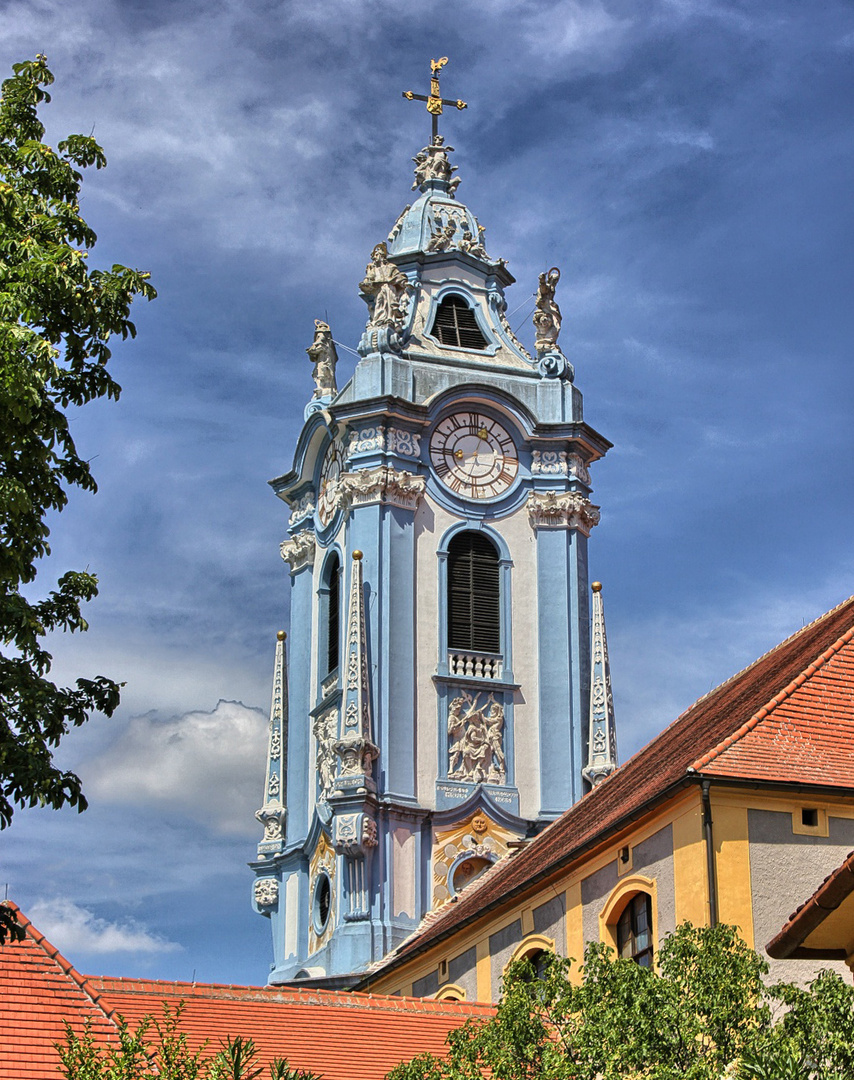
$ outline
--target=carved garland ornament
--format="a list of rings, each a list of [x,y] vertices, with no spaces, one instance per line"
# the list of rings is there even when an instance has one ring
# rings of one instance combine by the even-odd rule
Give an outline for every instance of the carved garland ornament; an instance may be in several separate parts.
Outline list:
[[[278,902],[279,884],[277,880],[273,878],[258,878],[254,885],[254,895],[256,903],[261,907],[269,907],[274,905]]]
[[[424,477],[383,465],[374,468],[345,473],[334,483],[334,490],[327,492],[331,500],[344,507],[377,503],[392,505],[414,511],[426,489],[426,481]]]
[[[530,523],[533,528],[575,529],[587,536],[600,519],[599,508],[577,492],[558,492],[552,490],[540,493],[532,493],[529,497],[527,505]]]
[[[308,531],[304,531],[287,540],[283,541],[280,547],[281,558],[289,563],[291,574],[307,565],[311,565],[314,561],[316,546],[314,534]]]

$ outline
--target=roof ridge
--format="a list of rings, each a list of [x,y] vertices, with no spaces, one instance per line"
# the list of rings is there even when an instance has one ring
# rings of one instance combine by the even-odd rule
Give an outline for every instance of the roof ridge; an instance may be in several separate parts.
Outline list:
[[[851,627],[825,650],[782,689],[737,729],[705,754],[693,762],[691,768],[696,771],[701,770],[751,731],[818,671],[846,645],[854,639],[854,627]]]
[[[69,976],[89,999],[94,1007],[98,1009],[111,1024],[115,1025],[116,1021],[113,1010],[106,1008],[101,999],[102,995],[94,990],[86,976],[82,975],[31,921],[14,901],[6,900],[2,903],[14,912],[19,925],[36,946],[58,965],[65,975]]]
[[[649,745],[679,723],[690,713],[724,688],[740,679],[747,673],[769,657],[818,624],[829,618],[847,605],[854,602],[854,593],[830,609],[809,622],[757,657],[752,661],[701,696],[688,706],[663,728],[646,744],[640,748],[612,774],[607,778],[608,780],[646,750]]]
[[[165,994],[179,995],[186,991],[187,999],[246,1000],[250,994],[269,998],[271,1004],[307,1004],[330,1005],[352,1009],[369,1009],[373,1011],[420,1013],[431,1015],[447,1014],[452,1015],[468,1010],[480,1011],[491,1008],[490,1003],[474,1002],[449,1002],[405,996],[387,995],[303,987],[267,985],[259,986],[175,981],[113,976],[89,976],[95,981],[105,985],[104,994],[135,994],[141,997],[155,997],[159,991]],[[206,991],[220,991],[214,994],[205,994]]]

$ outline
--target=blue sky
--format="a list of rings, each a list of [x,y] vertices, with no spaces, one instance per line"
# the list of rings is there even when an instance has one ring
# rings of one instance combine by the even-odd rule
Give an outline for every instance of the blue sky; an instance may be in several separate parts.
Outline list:
[[[101,485],[96,497],[78,494],[54,525],[51,574],[88,565],[102,582],[86,635],[54,642],[57,679],[102,673],[127,681],[120,712],[69,737],[61,757],[86,781],[90,811],[23,812],[0,838],[0,883],[84,972],[263,983],[271,957],[267,924],[248,907],[254,848],[275,633],[286,621],[286,572],[278,553],[287,517],[265,482],[288,468],[311,382],[307,355],[315,317],[328,319],[337,340],[356,347],[367,314],[356,289],[371,250],[410,199],[411,159],[430,131],[424,107],[401,99],[402,89],[425,90],[430,56],[449,55],[442,90],[470,104],[444,121],[462,181],[459,194],[487,228],[489,251],[507,258],[518,283],[508,295],[511,312],[533,292],[540,270],[561,267],[562,346],[575,366],[588,421],[616,444],[592,477],[603,520],[591,539],[591,575],[603,581],[622,758],[626,758],[700,695],[852,592],[852,439],[854,304],[852,77],[854,10],[849,2],[569,2],[330,0],[326,3],[6,0],[0,7],[1,67],[44,51],[58,80],[44,116],[53,143],[70,131],[95,132],[110,163],[85,181],[83,213],[99,234],[93,265],[123,262],[149,270],[161,298],[135,311],[140,338],[114,354],[122,401],[91,406],[74,418],[74,432]],[[339,371],[349,375],[355,358],[342,350]]]

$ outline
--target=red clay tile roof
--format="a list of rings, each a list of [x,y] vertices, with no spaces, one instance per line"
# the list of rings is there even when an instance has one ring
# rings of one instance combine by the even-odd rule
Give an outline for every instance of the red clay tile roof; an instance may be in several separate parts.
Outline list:
[[[472,1018],[487,1018],[494,1012],[490,1005],[332,992],[81,976],[12,903],[26,934],[24,941],[0,946],[0,1080],[57,1080],[59,1059],[54,1044],[64,1042],[64,1019],[80,1033],[89,1018],[97,1041],[104,1043],[116,1035],[115,1018],[122,1014],[134,1028],[145,1015],[160,1017],[164,1001],[173,1007],[185,1001],[180,1025],[194,1050],[208,1041],[207,1053],[214,1053],[228,1036],[252,1038],[259,1050],[259,1061],[264,1064],[276,1057],[287,1057],[291,1065],[322,1074],[325,1080],[381,1080],[393,1066],[422,1052],[443,1053],[447,1033]]]
[[[852,627],[734,733],[693,764],[697,770],[709,775],[739,777],[749,776],[769,780],[851,787],[854,780],[854,652]]]
[[[805,627],[696,702],[644,748],[516,854],[496,864],[453,903],[439,910],[365,979],[367,983],[445,937],[486,910],[496,907],[548,874],[568,864],[635,815],[682,784],[706,775],[720,779],[796,781],[854,789],[852,758],[854,736],[852,663],[854,659],[854,596]],[[828,754],[830,772],[816,767],[816,753]],[[736,734],[745,751],[728,756]],[[770,714],[775,717],[766,739],[762,721]],[[817,672],[821,686],[815,695],[810,690]],[[793,770],[792,753],[798,748]]]
[[[86,1019],[91,1020],[93,1033],[98,1041],[105,1041],[115,1034],[115,1027],[98,995],[87,986],[85,980],[15,906],[9,902],[26,934],[24,941],[0,945],[0,1080],[56,1080],[59,1059],[53,1044],[65,1041],[63,1020],[67,1020],[78,1033],[82,1032]]]
[[[435,1054],[443,1052],[447,1033],[473,1017],[486,1018],[493,1014],[492,1006],[476,1003],[458,1003],[342,992],[151,981],[88,976],[87,983],[134,1026],[145,1015],[159,1015],[164,1000],[174,1007],[182,1000],[186,1003],[180,1026],[195,1049],[210,1039],[208,1050],[213,1053],[228,1036],[252,1038],[259,1049],[259,1060],[265,1063],[277,1056],[287,1057],[291,1066],[323,1074],[324,1080],[381,1080],[393,1066],[425,1051]]]
[[[846,959],[846,948],[830,950],[801,949],[803,944],[809,936],[822,922],[854,893],[854,852],[851,852],[837,869],[828,875],[812,896],[801,905],[790,917],[779,933],[766,946],[766,950],[772,958],[782,959],[800,956],[811,957],[833,953],[837,959]]]

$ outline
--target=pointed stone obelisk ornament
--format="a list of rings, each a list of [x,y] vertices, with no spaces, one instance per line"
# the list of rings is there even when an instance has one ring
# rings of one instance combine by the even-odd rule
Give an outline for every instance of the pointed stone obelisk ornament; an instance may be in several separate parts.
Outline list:
[[[587,764],[581,773],[593,788],[617,768],[616,729],[602,597],[602,586],[600,582],[592,582],[592,637],[588,753]]]
[[[287,797],[288,703],[287,668],[286,660],[285,632],[280,630],[277,634],[271,707],[268,735],[267,767],[265,781],[263,804],[254,816],[264,827],[264,836],[258,847],[259,856],[282,852],[284,846]]]
[[[376,784],[372,778],[373,764],[379,752],[372,740],[372,729],[368,670],[367,641],[362,572],[362,551],[355,550],[352,555],[343,692],[339,738],[334,747],[339,759],[338,772],[333,785],[333,795],[360,794],[376,790]]]

